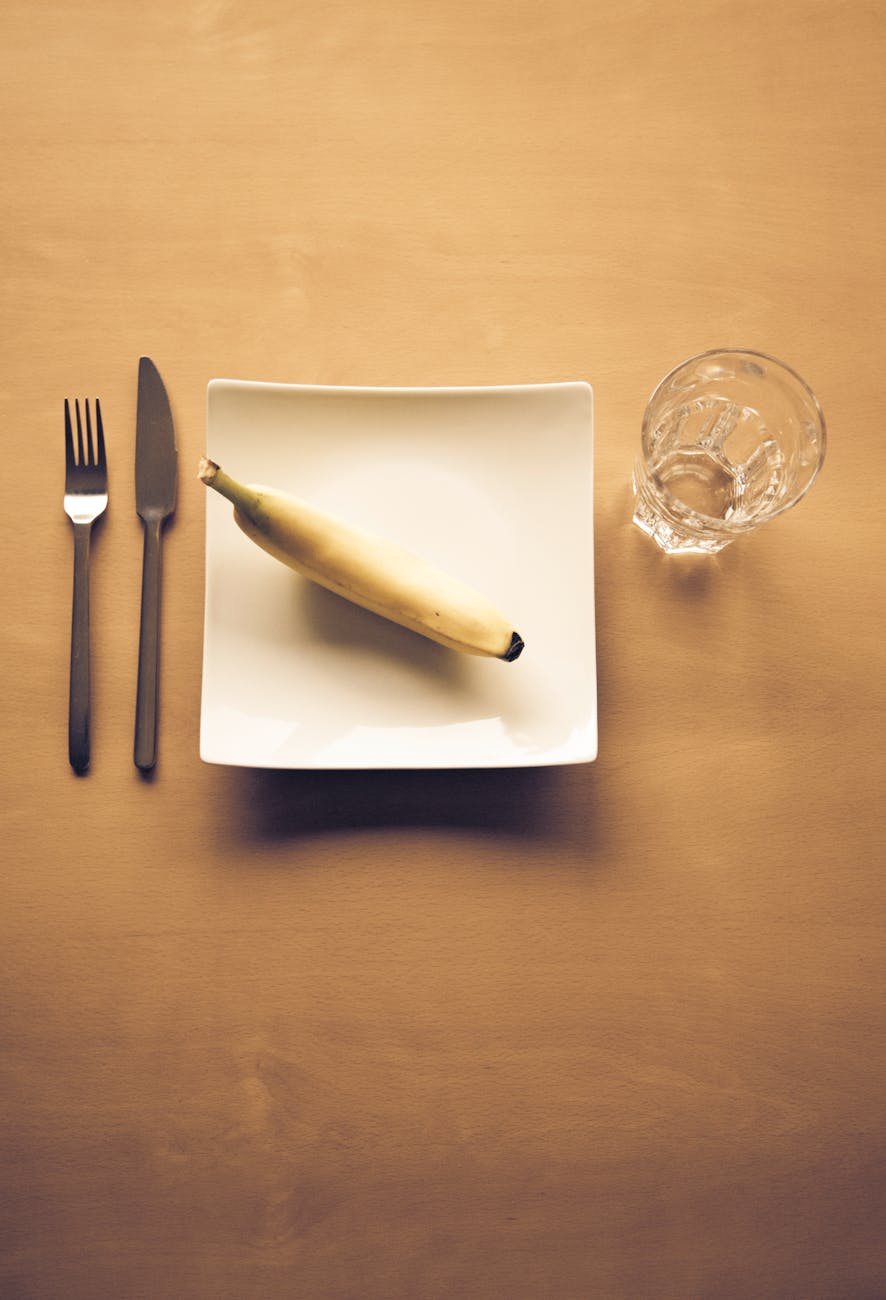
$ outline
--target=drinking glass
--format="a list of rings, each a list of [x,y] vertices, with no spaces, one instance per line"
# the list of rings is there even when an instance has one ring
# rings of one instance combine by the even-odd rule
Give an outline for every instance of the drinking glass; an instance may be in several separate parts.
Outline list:
[[[681,363],[662,380],[650,398],[643,418],[641,455],[634,470],[634,523],[667,553],[714,553],[797,504],[811,487],[823,463],[826,443],[825,421],[817,398],[803,379],[783,363],[758,351],[726,349],[706,352]]]

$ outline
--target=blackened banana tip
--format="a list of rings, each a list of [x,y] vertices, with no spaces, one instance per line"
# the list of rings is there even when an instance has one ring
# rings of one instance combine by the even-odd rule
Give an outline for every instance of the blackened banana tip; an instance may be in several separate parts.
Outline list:
[[[517,659],[523,651],[525,643],[518,633],[513,632],[511,642],[507,650],[501,657],[505,662],[511,662]]]

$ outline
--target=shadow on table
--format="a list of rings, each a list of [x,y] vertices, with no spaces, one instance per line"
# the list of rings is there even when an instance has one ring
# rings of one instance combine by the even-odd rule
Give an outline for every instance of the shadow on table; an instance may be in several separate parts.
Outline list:
[[[580,832],[592,842],[598,837],[595,829],[593,764],[573,767],[410,771],[286,771],[226,769],[218,773],[226,812],[227,831],[238,839],[261,843],[311,835],[375,829],[444,829],[494,833],[522,838],[570,839]]]

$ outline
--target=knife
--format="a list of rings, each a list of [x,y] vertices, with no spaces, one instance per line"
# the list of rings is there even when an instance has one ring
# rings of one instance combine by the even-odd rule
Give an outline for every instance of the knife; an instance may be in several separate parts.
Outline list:
[[[152,359],[142,356],[139,362],[135,471],[136,509],[144,525],[144,543],[134,751],[134,763],[141,771],[150,771],[156,763],[157,734],[161,551],[161,535],[164,522],[174,511],[177,485],[177,454],[173,421],[164,384]]]

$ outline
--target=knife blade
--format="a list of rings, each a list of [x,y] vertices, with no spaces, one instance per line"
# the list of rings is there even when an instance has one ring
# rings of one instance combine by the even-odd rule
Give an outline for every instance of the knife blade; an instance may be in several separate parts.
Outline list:
[[[145,773],[155,767],[157,747],[158,684],[160,615],[161,538],[164,521],[174,512],[177,483],[177,452],[173,420],[165,387],[156,367],[150,358],[143,356],[139,362],[135,470],[136,510],[144,525],[144,540],[134,751],[134,764]]]

